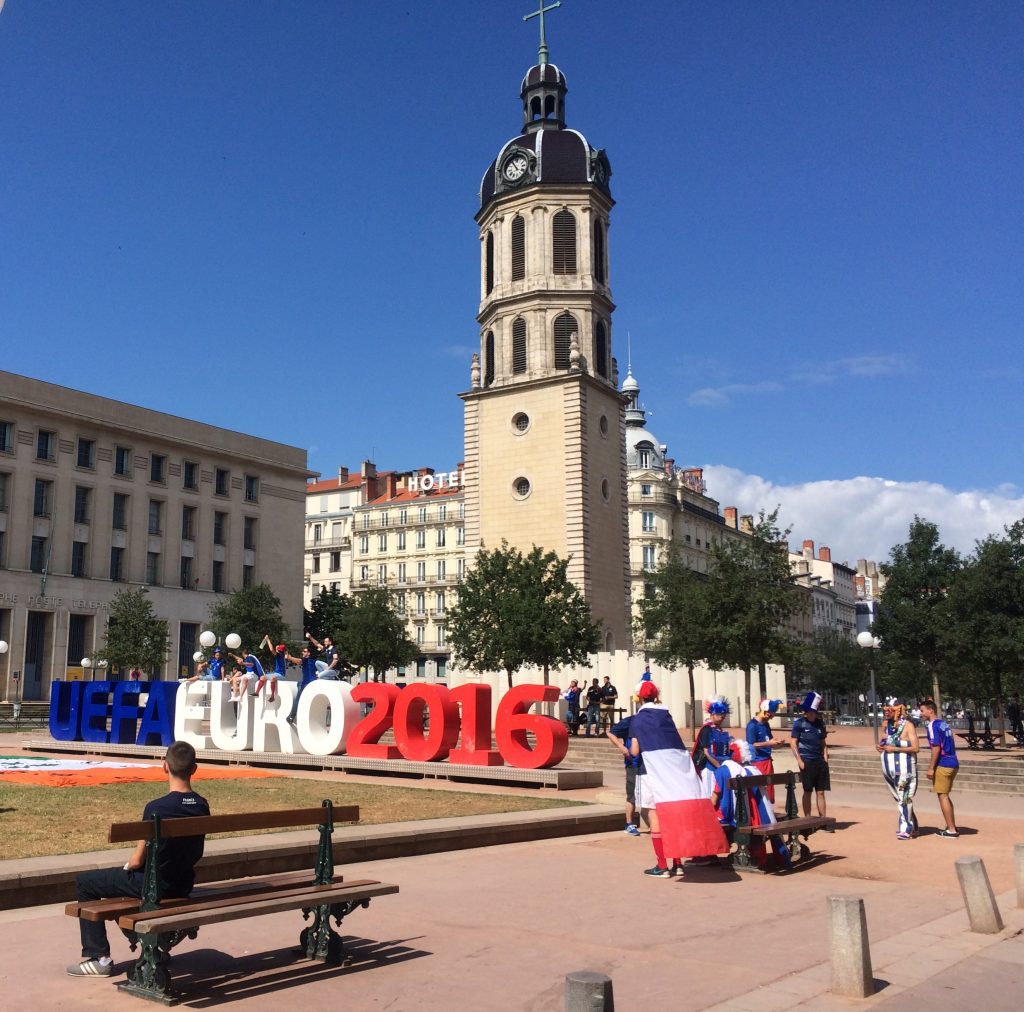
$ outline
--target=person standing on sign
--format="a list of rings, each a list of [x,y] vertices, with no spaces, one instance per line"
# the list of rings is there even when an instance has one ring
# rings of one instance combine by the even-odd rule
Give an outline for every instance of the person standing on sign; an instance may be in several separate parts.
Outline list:
[[[286,719],[289,723],[294,725],[301,695],[305,688],[318,678],[317,662],[313,654],[313,648],[308,644],[303,647],[301,659],[286,655],[286,659],[291,663],[300,665],[300,681],[290,713]]]
[[[307,632],[305,638],[323,653],[323,660],[317,664],[318,677],[330,680],[339,680],[340,676],[339,672],[340,658],[331,636],[325,636],[322,644]]]
[[[802,810],[805,817],[810,815],[811,791],[815,794],[818,816],[826,817],[826,792],[830,790],[830,779],[828,762],[827,731],[819,714],[822,697],[811,690],[800,705],[803,715],[794,720],[791,730],[790,746],[797,760],[802,788]]]

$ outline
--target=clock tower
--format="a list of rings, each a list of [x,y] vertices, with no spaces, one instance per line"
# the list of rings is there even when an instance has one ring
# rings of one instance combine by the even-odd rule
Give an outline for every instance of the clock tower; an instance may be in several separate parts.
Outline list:
[[[482,178],[478,214],[480,257],[479,355],[474,355],[470,390],[464,394],[465,518],[467,550],[498,548],[503,540],[525,552],[535,545],[571,558],[568,575],[585,596],[602,628],[604,650],[629,648],[629,589],[623,396],[617,389],[617,370],[612,354],[612,303],[608,248],[611,167],[603,150],[593,148],[580,132],[565,126],[566,76],[547,59],[542,9],[539,62],[528,71],[521,84],[522,131],[501,147]]]

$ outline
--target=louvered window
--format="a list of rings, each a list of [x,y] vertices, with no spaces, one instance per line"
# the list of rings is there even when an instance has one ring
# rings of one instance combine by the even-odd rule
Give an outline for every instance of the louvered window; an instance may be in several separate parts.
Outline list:
[[[485,289],[487,294],[491,293],[493,289],[494,279],[494,237],[492,232],[488,232],[486,239]]]
[[[527,364],[527,328],[525,320],[520,317],[513,322],[512,331],[512,347],[513,359],[512,366],[514,374],[521,374],[526,372]]]
[[[493,384],[494,378],[494,339],[493,332],[488,331],[486,335],[484,346],[484,387],[488,387]]]
[[[571,213],[566,210],[562,210],[553,217],[553,270],[555,274],[576,274],[577,270],[576,241],[576,226],[575,219]]]
[[[566,369],[570,367],[570,339],[572,334],[578,334],[578,326],[575,318],[567,312],[557,317],[554,324],[554,334],[555,368]]]
[[[524,219],[517,214],[511,225],[511,247],[512,281],[525,279],[526,246]]]
[[[593,260],[594,260],[593,269],[595,279],[600,283],[604,283],[606,278],[605,271],[605,235],[603,222],[597,220],[594,225]]]
[[[598,321],[595,328],[594,348],[595,368],[598,375],[604,378],[608,379],[607,358],[608,360],[607,337],[607,333],[605,325],[602,321]]]

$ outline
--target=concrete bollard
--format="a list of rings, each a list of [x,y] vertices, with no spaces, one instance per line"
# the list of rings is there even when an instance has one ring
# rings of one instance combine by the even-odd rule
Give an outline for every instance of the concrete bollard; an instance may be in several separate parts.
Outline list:
[[[855,998],[870,997],[874,992],[874,983],[864,903],[860,897],[838,895],[827,897],[832,974],[831,989],[832,993]]]
[[[1014,844],[1015,873],[1017,900],[1017,904],[1018,908],[1024,908],[1024,844]]]
[[[565,980],[565,1012],[614,1012],[613,990],[611,977],[597,972],[582,970],[567,974]]]
[[[1004,926],[992,891],[983,860],[975,855],[956,858],[955,865],[972,932],[989,934],[1001,932]]]

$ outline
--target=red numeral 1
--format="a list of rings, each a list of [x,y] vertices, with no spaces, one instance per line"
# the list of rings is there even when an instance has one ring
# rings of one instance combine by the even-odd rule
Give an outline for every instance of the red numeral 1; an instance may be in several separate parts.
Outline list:
[[[401,691],[394,708],[394,724],[395,738],[401,754],[408,760],[427,762],[446,759],[459,737],[459,714],[457,705],[451,700],[449,690],[445,686],[415,683]],[[424,714],[429,709],[429,731],[424,731]]]
[[[491,686],[479,683],[468,683],[450,691],[450,699],[461,706],[461,746],[450,753],[449,762],[459,764],[489,766],[503,766],[503,761],[499,752],[491,747]]]
[[[525,769],[545,768],[557,765],[566,755],[568,748],[568,735],[565,726],[555,718],[527,712],[533,702],[554,702],[559,698],[560,692],[558,686],[520,685],[508,691],[499,704],[496,722],[496,740],[502,756],[508,764]],[[535,748],[530,749],[527,731],[534,733],[536,743]]]
[[[402,756],[396,746],[379,743],[379,739],[392,723],[392,717],[400,691],[397,686],[385,683],[367,683],[356,684],[352,689],[352,698],[359,703],[366,701],[374,704],[373,710],[354,727],[347,743],[346,751],[349,756],[382,759],[396,759]]]

